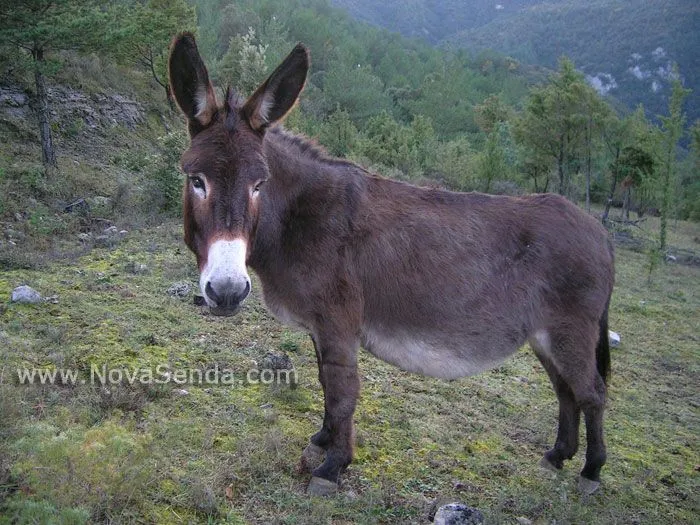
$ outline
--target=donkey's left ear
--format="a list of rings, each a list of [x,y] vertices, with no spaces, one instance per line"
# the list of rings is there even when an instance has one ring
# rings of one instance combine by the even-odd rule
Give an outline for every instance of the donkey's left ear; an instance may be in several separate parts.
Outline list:
[[[246,102],[243,108],[243,112],[251,127],[257,131],[262,131],[284,117],[293,107],[304,86],[310,62],[309,55],[307,48],[301,44],[297,44],[292,51],[267,79]]]

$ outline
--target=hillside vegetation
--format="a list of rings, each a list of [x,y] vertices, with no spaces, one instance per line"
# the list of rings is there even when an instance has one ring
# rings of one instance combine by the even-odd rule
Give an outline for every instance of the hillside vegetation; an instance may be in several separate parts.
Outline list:
[[[637,0],[558,0],[550,1],[530,0],[502,2],[474,0],[468,2],[449,0],[440,2],[393,0],[386,2],[376,2],[369,0],[334,0],[334,4],[345,8],[360,19],[411,36],[423,38],[437,45],[467,49],[472,51],[493,50],[511,56],[524,63],[554,68],[562,55],[569,56],[601,91],[621,101],[631,109],[642,103],[651,117],[664,112],[670,93],[670,65],[677,63],[687,86],[694,90],[686,105],[691,122],[700,117],[700,76],[697,57],[700,44],[700,4],[691,0],[675,0],[668,2]]]

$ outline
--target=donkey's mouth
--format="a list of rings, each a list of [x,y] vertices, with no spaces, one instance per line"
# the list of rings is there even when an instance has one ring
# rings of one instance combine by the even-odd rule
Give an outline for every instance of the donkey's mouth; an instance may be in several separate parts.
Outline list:
[[[217,316],[228,317],[233,316],[239,312],[241,307],[239,303],[239,305],[232,307],[210,307],[209,310],[212,314]]]

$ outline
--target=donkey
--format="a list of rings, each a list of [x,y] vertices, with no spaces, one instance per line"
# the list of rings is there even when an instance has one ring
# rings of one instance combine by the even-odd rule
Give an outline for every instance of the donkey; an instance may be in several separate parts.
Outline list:
[[[312,436],[303,457],[322,454],[306,491],[311,494],[332,494],[353,455],[353,415],[360,388],[357,361],[359,347],[407,371],[450,380],[493,368],[528,341],[551,379],[559,402],[559,423],[556,441],[540,463],[556,471],[577,452],[581,411],[586,423],[587,449],[579,486],[584,494],[597,490],[606,456],[602,425],[609,361],[607,314],[614,281],[614,256],[607,232],[597,221],[560,196],[546,194],[512,197],[426,189],[373,175],[354,163],[331,157],[307,139],[290,134],[277,125],[294,106],[304,86],[309,66],[309,52],[299,43],[261,86],[245,101],[229,89],[220,105],[192,34],[180,34],[170,46],[169,76],[174,98],[187,119],[190,143],[180,162],[186,178],[183,194],[185,243],[197,257],[203,298],[215,314],[233,315],[251,291],[250,268],[259,276],[266,305],[279,320],[311,333],[326,405],[322,428]]]

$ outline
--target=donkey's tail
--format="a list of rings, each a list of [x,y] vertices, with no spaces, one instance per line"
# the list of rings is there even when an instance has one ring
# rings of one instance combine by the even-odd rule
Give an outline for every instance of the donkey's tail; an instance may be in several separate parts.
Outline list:
[[[599,324],[600,330],[598,343],[596,351],[597,368],[600,375],[606,384],[610,371],[610,352],[609,343],[608,320],[608,316],[609,300],[602,315]]]

